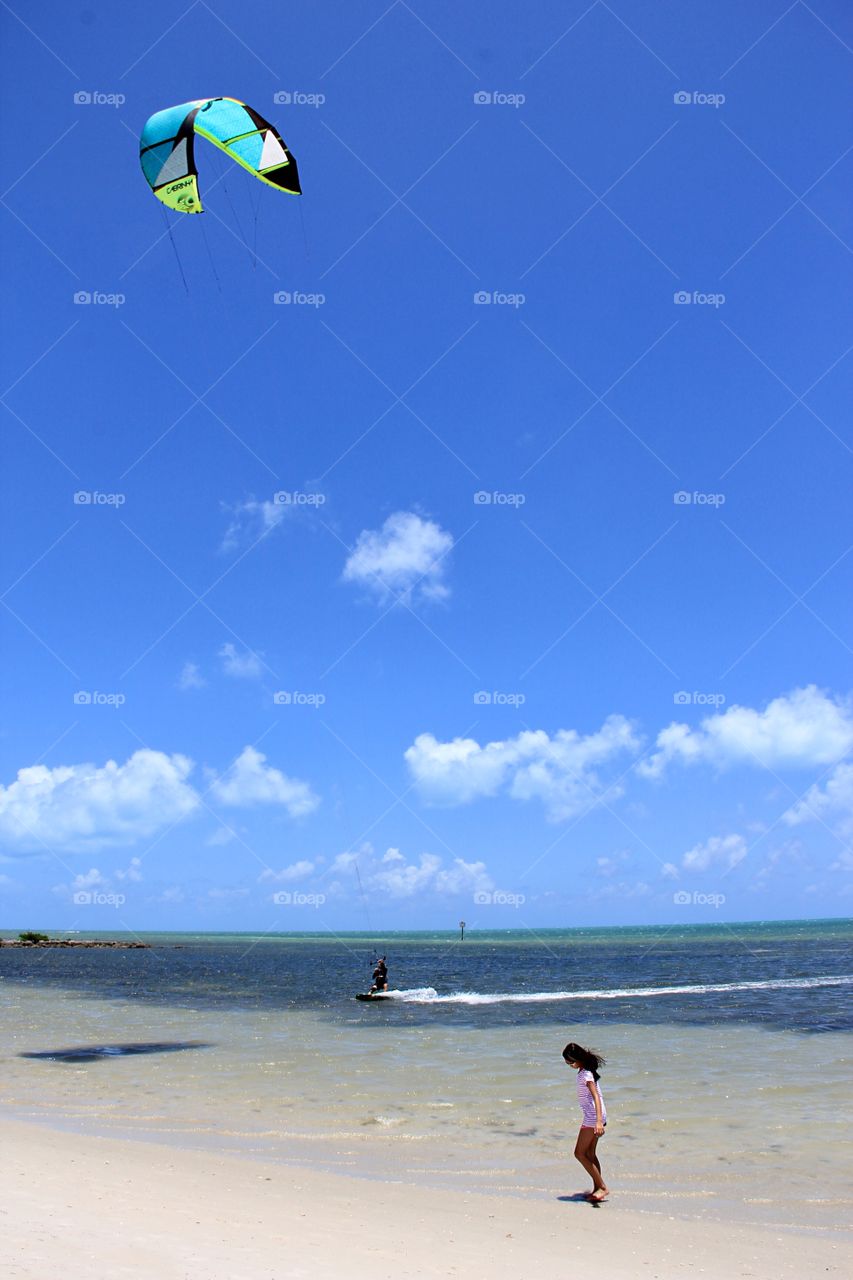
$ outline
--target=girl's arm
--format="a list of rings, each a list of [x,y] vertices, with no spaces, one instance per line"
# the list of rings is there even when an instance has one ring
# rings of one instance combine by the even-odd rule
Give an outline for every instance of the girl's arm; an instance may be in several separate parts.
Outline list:
[[[596,1135],[600,1136],[604,1133],[603,1119],[603,1115],[601,1099],[595,1080],[587,1080],[587,1086],[594,1100],[596,1115],[596,1121],[594,1131]]]

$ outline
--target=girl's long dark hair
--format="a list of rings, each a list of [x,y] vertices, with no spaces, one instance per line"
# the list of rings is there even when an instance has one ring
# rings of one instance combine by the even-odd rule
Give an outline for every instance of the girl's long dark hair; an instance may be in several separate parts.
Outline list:
[[[563,1050],[563,1059],[568,1062],[579,1062],[582,1067],[592,1072],[595,1082],[599,1080],[599,1069],[605,1065],[605,1059],[602,1055],[581,1046],[571,1041]]]

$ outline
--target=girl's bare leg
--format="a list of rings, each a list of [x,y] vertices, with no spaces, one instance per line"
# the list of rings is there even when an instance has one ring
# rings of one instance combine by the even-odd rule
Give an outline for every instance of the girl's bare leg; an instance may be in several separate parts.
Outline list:
[[[604,1182],[596,1152],[598,1138],[593,1129],[581,1128],[579,1132],[574,1152],[575,1157],[582,1165],[593,1181],[593,1196],[600,1198],[607,1193],[607,1188]]]

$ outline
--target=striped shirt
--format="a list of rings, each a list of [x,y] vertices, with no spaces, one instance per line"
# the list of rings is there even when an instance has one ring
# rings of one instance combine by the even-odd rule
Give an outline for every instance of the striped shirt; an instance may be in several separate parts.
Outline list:
[[[582,1068],[577,1073],[577,1096],[583,1114],[582,1127],[594,1127],[596,1123],[596,1112],[594,1098],[588,1087],[588,1082],[594,1082],[594,1075],[590,1070]],[[599,1085],[597,1085],[599,1096],[601,1100],[602,1116],[602,1121],[606,1122],[607,1114],[602,1093]]]

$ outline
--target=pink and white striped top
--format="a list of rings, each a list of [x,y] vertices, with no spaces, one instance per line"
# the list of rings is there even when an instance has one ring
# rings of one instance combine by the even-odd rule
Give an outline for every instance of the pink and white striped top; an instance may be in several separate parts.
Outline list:
[[[594,1082],[594,1075],[589,1069],[581,1068],[577,1074],[577,1096],[583,1114],[582,1127],[594,1127],[596,1122],[596,1113],[594,1099],[588,1087],[588,1082]],[[603,1096],[599,1083],[597,1087],[601,1101],[603,1122],[606,1122],[607,1114]]]

